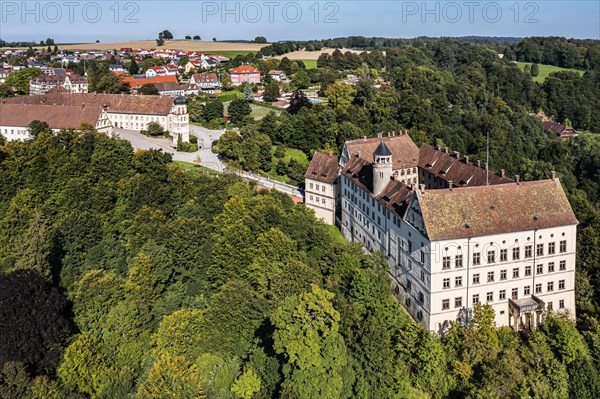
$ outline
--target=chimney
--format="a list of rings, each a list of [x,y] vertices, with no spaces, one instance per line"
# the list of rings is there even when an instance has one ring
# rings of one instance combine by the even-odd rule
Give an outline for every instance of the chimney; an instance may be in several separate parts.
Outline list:
[[[448,154],[448,147],[445,147],[445,153]]]
[[[557,172],[553,171],[551,173],[551,179],[553,182],[556,178],[556,173]]]
[[[382,133],[378,133],[377,136],[378,138],[382,138]]]
[[[505,169],[501,169],[500,172],[500,176],[504,178],[505,176]]]
[[[391,132],[388,132],[387,135],[387,137],[391,137]]]
[[[437,151],[440,151],[440,153],[442,149],[440,144],[437,144]]]
[[[515,175],[515,179],[517,185],[518,184],[520,183],[520,175]]]
[[[464,161],[465,159],[465,164],[469,164],[469,156],[465,156]]]
[[[423,193],[425,192],[425,186],[426,188],[425,184],[421,184],[419,185],[420,189],[420,192]]]
[[[487,162],[485,162],[484,165],[486,172],[488,170],[489,166]]]
[[[357,151],[356,156],[358,158],[362,157],[361,156],[361,151]]]
[[[452,191],[453,187],[453,181],[451,180],[448,182],[449,186],[449,190]]]
[[[363,140],[366,141],[367,137],[368,136],[363,136]]]
[[[458,151],[454,151],[453,154],[454,156],[457,160],[460,159],[460,153]]]
[[[481,161],[479,160],[477,160],[477,167],[481,167]]]

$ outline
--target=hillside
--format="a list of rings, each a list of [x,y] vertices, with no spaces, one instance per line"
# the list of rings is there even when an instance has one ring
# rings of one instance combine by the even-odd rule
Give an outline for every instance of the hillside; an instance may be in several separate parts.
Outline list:
[[[244,43],[221,42],[203,41],[179,40],[171,40],[164,43],[164,48],[177,49],[188,51],[200,51],[210,53],[224,51],[234,51],[239,52],[243,51],[254,52],[258,51],[268,44]],[[156,48],[156,40],[139,40],[137,41],[121,42],[99,43],[58,44],[59,49],[74,50],[74,49],[83,50],[102,50],[126,48],[131,48],[135,49],[140,48]]]

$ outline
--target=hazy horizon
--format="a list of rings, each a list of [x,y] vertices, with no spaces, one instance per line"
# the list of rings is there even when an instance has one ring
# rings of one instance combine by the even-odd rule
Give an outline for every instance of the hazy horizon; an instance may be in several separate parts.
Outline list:
[[[0,1],[0,37],[7,41],[38,41],[50,37],[61,43],[71,43],[149,40],[156,38],[159,31],[169,29],[176,39],[198,35],[204,40],[250,40],[257,36],[265,36],[269,41],[322,39],[351,36],[382,37],[390,38],[486,36],[506,37],[555,36],[582,39],[600,39],[600,2],[580,0],[571,2],[549,1],[468,1],[460,2],[438,1],[372,1],[367,3],[351,0],[333,2],[323,1],[177,1],[166,3],[148,0],[135,2],[84,1],[80,2],[18,1]]]

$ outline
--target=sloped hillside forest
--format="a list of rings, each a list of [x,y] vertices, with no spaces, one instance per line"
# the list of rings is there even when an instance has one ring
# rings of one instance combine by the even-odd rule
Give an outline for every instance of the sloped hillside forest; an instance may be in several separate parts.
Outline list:
[[[271,115],[244,128],[268,136],[271,142],[310,152],[326,148],[338,151],[344,140],[407,128],[416,143],[439,144],[483,160],[489,131],[491,166],[527,180],[547,177],[556,169],[578,218],[577,323],[553,313],[538,330],[518,334],[507,328],[495,329],[490,307],[478,304],[471,326],[454,324],[445,338],[435,337],[412,321],[391,294],[383,254],[364,254],[359,245],[340,242],[304,205],[296,205],[283,194],[265,192],[228,174],[214,175],[184,170],[159,151],[135,151],[128,142],[110,138],[88,127],[51,134],[42,132],[31,142],[0,143],[0,398],[54,399],[113,398],[325,399],[366,398],[570,398],[595,399],[600,396],[600,139],[600,76],[598,58],[598,42],[575,43],[577,63],[586,73],[560,72],[538,84],[490,45],[449,40],[416,41],[358,56],[335,54],[335,59],[322,59],[316,74],[336,77],[341,70],[354,68],[337,63],[354,62],[377,71],[390,84],[377,87],[367,79],[333,103],[302,108],[295,114]],[[545,133],[539,120],[530,115],[541,111],[561,122],[568,118],[580,135],[568,143]],[[517,55],[519,44],[506,45]]]

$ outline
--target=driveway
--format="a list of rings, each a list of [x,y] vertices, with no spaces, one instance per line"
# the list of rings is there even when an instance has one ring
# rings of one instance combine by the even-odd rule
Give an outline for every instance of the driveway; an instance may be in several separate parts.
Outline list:
[[[173,156],[173,160],[182,161],[193,163],[198,155],[201,159],[200,165],[216,171],[225,172],[225,164],[219,159],[218,155],[213,153],[211,149],[214,141],[221,137],[225,130],[211,130],[198,126],[190,124],[190,133],[198,138],[199,150],[191,153],[185,152],[177,152],[172,145],[172,140],[165,138],[156,138],[143,135],[136,131],[118,129],[114,129],[114,135],[129,141],[134,148],[146,149],[162,149],[164,153],[169,153]],[[297,187],[247,172],[241,171],[235,171],[236,174],[246,180],[254,181],[264,187],[276,190],[292,196],[302,198],[302,194]]]

